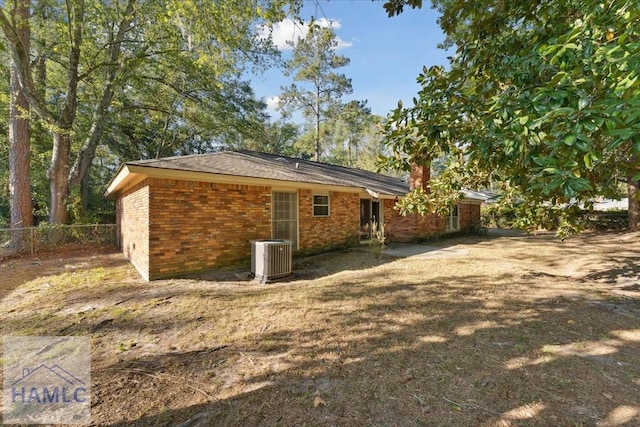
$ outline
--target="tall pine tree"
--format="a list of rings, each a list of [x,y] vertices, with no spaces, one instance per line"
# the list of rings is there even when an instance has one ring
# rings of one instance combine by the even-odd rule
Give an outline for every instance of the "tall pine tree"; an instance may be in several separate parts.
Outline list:
[[[334,70],[349,65],[349,58],[337,54],[338,41],[332,27],[322,27],[313,21],[305,38],[301,38],[294,46],[292,59],[285,63],[285,75],[293,77],[294,83],[287,87],[282,87],[281,103],[283,113],[289,114],[297,110],[301,111],[306,119],[313,123],[314,133],[314,160],[319,161],[322,152],[320,128],[321,123],[334,115],[342,103],[341,97],[352,92],[351,80]]]

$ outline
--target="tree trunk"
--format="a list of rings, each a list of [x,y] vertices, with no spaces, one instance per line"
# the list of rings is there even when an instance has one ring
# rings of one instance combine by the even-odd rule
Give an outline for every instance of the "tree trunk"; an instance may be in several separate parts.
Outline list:
[[[320,103],[320,83],[317,76],[315,82],[316,95],[315,93],[315,135],[314,159],[317,163],[320,158],[320,122],[321,118]]]
[[[319,112],[316,113],[315,130],[315,138],[314,159],[317,163],[318,162],[320,158],[320,117]]]
[[[10,74],[9,139],[9,174],[10,214],[11,228],[21,228],[33,226],[33,214],[30,183],[30,155],[29,112],[29,103],[20,86],[16,64],[12,61]],[[29,28],[29,16],[30,0],[17,0],[12,11],[12,20],[19,38],[25,50],[29,50],[30,33]],[[19,251],[24,247],[25,243],[21,232],[16,232],[11,235],[11,247]]]
[[[631,175],[628,179],[628,227],[630,231],[640,231],[640,181],[634,181]]]
[[[29,124],[28,119],[29,105],[21,91],[12,66],[10,81],[11,98],[9,116],[10,114],[9,141],[9,180],[11,215],[11,228],[27,227],[33,224],[30,182],[30,163]]]
[[[72,129],[76,118],[78,98],[77,93],[79,78],[79,67],[85,4],[84,0],[77,0],[73,4],[72,17],[68,26],[70,34],[71,48],[68,55],[67,78],[67,86],[64,104],[56,124],[58,128],[53,131],[53,146],[51,162],[47,175],[50,187],[49,221],[54,224],[65,224],[68,220],[67,204],[69,200],[69,184],[71,140]]]
[[[63,224],[67,222],[68,218],[67,205],[69,193],[68,181],[69,173],[69,164],[71,140],[69,131],[57,130],[53,135],[53,150],[50,168],[47,173],[50,186],[50,195],[49,218],[50,223],[57,224]]]
[[[68,14],[66,23],[69,35],[70,49],[68,53],[67,78],[67,85],[63,103],[60,113],[57,118],[47,109],[46,102],[40,95],[43,91],[38,89],[34,83],[31,67],[30,53],[21,42],[17,32],[0,8],[0,27],[5,37],[17,70],[16,74],[20,81],[20,85],[33,111],[52,128],[53,144],[51,163],[47,172],[50,190],[49,222],[56,224],[66,223],[68,219],[67,206],[69,191],[68,183],[70,167],[71,131],[75,121],[77,110],[77,93],[79,78],[79,68],[84,22],[85,0],[76,0],[68,3]],[[24,3],[29,0],[16,0]]]
[[[90,175],[87,173],[85,173],[82,178],[80,185],[81,209],[83,214],[87,212],[90,193]]]
[[[95,156],[96,150],[103,137],[109,109],[116,89],[116,78],[123,65],[121,58],[121,47],[126,34],[135,16],[134,7],[137,0],[129,0],[123,14],[123,18],[118,27],[117,32],[111,33],[109,39],[111,46],[109,50],[109,60],[106,69],[106,80],[100,98],[95,106],[90,131],[71,169],[68,181],[70,189],[80,186],[80,207],[83,212],[87,210],[88,200],[88,173]]]
[[[70,170],[68,178],[68,185],[70,190],[75,188],[80,187],[80,193],[79,208],[83,214],[86,212],[88,204],[87,198],[89,193],[85,188],[88,181],[89,171],[95,156],[96,150],[103,136],[105,126],[107,109],[106,107],[100,111],[95,111],[94,117],[89,134],[74,163]],[[108,97],[110,105],[112,96],[112,92],[109,88],[111,94]]]

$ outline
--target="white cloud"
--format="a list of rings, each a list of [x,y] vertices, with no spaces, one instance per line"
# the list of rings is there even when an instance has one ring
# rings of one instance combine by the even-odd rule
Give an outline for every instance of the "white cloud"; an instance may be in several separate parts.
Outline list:
[[[265,26],[259,27],[259,39],[268,39],[270,35],[275,46],[280,50],[291,50],[293,45],[300,39],[306,37],[309,30],[309,22],[301,23],[288,18],[275,24],[270,28]],[[340,21],[330,20],[326,18],[322,18],[315,21],[318,26],[322,28],[333,28],[335,31],[341,27]],[[352,47],[352,43],[336,37],[337,45],[336,50]]]
[[[266,100],[267,107],[273,110],[276,110],[279,105],[280,101],[280,100],[279,96],[270,96],[272,97],[267,97]]]

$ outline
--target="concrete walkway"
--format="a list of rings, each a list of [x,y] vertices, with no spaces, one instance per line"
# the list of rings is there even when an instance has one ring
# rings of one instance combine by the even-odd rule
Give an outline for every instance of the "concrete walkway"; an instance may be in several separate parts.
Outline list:
[[[384,254],[405,258],[409,257],[426,258],[453,258],[469,256],[470,250],[456,247],[449,247],[445,248],[420,244],[411,244],[391,243],[384,247]],[[519,230],[505,229],[487,229],[487,237],[515,237],[526,236],[525,232]]]
[[[467,249],[453,247],[447,248],[443,248],[418,244],[403,244],[393,243],[386,246],[383,252],[385,254],[398,257],[433,258],[450,258],[465,257],[469,255],[469,250]]]

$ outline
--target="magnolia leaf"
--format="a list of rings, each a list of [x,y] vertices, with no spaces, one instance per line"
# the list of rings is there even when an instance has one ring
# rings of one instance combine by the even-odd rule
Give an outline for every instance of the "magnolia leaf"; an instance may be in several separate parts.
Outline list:
[[[575,135],[567,135],[564,139],[564,144],[570,146],[574,144],[574,143],[577,139]]]
[[[581,111],[588,106],[590,101],[589,100],[588,98],[580,98],[578,102],[578,110]]]
[[[593,153],[587,153],[583,158],[584,163],[588,170],[591,170],[593,167],[593,161],[591,154]]]

